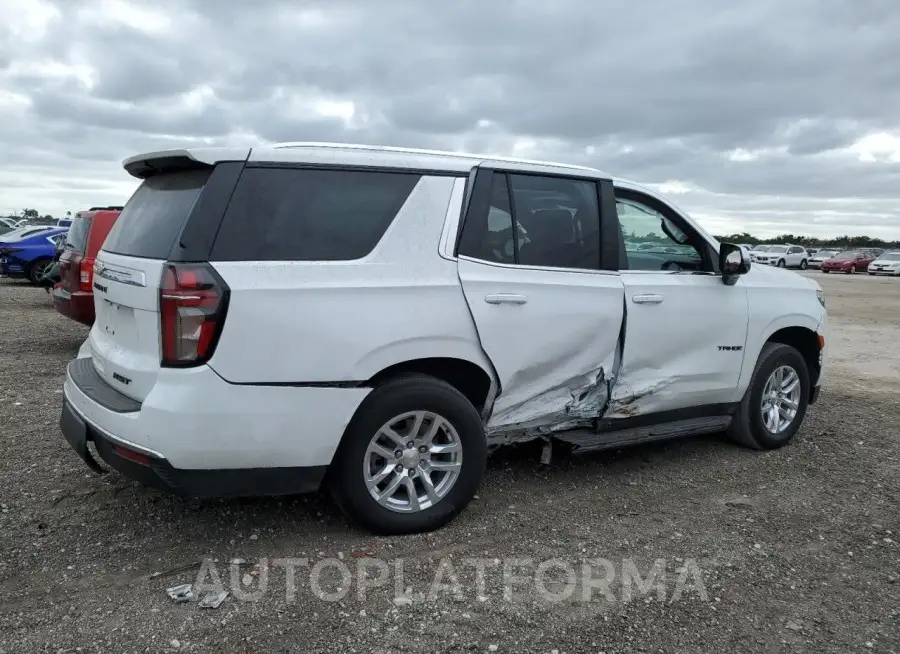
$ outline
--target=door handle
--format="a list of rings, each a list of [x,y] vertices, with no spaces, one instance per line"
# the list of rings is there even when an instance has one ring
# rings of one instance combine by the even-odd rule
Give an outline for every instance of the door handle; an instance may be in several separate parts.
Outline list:
[[[632,296],[633,302],[637,304],[658,304],[663,302],[663,296],[658,294],[640,294]]]
[[[504,303],[509,304],[517,304],[519,305],[527,303],[527,298],[525,295],[517,294],[487,294],[484,299],[486,303],[493,304],[500,304]]]

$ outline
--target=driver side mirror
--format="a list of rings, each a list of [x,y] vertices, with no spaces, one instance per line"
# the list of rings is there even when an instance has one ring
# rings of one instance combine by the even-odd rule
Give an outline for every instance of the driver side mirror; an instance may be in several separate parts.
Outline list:
[[[727,285],[734,285],[740,276],[746,274],[750,269],[750,258],[745,249],[738,245],[727,243],[721,243],[719,253],[719,268],[722,274],[723,283]]]

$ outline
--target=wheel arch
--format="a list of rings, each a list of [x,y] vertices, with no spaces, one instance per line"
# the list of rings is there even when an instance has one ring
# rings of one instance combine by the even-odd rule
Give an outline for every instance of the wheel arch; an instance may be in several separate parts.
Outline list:
[[[810,387],[810,395],[818,379],[821,369],[819,357],[821,350],[819,336],[816,331],[803,326],[792,326],[782,328],[770,335],[766,342],[779,343],[793,347],[800,352],[806,363],[812,383]]]
[[[466,397],[483,417],[492,404],[497,388],[494,378],[484,367],[468,359],[456,357],[424,357],[397,362],[384,368],[365,380],[364,386],[375,387],[391,379],[412,374],[421,374],[439,379],[452,386]]]
[[[766,343],[773,342],[789,345],[798,349],[806,362],[810,375],[812,389],[819,380],[821,369],[819,354],[821,350],[818,329],[820,325],[820,319],[807,313],[793,313],[777,317],[766,325],[760,332],[754,330],[748,338],[746,355],[734,401],[740,401],[748,389],[759,358]],[[762,333],[762,337],[754,337],[754,333]]]

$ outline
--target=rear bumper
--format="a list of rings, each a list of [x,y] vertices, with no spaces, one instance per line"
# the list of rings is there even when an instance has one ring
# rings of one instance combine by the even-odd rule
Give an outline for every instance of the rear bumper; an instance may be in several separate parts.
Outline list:
[[[21,278],[26,276],[25,270],[26,264],[20,260],[7,256],[6,257],[6,261],[0,264],[0,276]]]
[[[207,366],[180,370],[161,370],[154,388],[142,403],[120,393],[97,375],[89,357],[71,362],[64,387],[63,434],[79,455],[85,460],[77,435],[84,423],[84,442],[93,441],[100,457],[116,470],[153,486],[190,496],[268,495],[303,492],[317,488],[354,412],[371,389],[363,388],[324,388],[232,385],[223,380]],[[116,445],[148,458],[144,465],[116,453]],[[72,420],[68,413],[73,413],[79,420]]]
[[[103,470],[88,449],[87,442],[93,442],[97,453],[103,462],[116,471],[147,486],[185,497],[230,497],[295,494],[315,491],[319,488],[327,470],[327,466],[205,470],[187,470],[174,468],[164,457],[148,454],[99,431],[84,420],[68,401],[64,400],[60,424],[64,437],[89,467],[97,471]]]
[[[59,287],[54,287],[51,293],[52,300],[56,310],[63,315],[77,322],[90,326],[93,324],[95,317],[94,298],[92,292],[70,292],[63,288]]]

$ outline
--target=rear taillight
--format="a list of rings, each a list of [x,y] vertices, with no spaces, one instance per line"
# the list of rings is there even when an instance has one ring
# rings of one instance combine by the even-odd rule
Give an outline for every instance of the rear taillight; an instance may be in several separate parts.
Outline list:
[[[79,284],[82,291],[88,292],[92,292],[92,283],[94,262],[93,258],[78,258],[81,260],[78,262],[79,270]]]
[[[227,307],[229,288],[209,264],[167,264],[163,272],[160,288],[160,305],[162,356],[161,365],[166,366],[189,366],[202,364],[211,357],[223,325]]]

